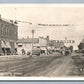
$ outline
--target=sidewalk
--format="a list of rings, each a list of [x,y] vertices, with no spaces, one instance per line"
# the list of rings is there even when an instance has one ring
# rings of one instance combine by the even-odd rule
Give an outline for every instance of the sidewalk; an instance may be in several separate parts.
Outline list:
[[[16,60],[19,59],[17,60],[22,59],[30,56],[26,55],[3,55],[5,56],[0,56],[0,61],[9,61]]]
[[[4,62],[7,61],[5,62],[9,61],[13,61],[22,60],[22,59],[30,57],[29,55],[3,55],[5,56],[0,56],[0,62]],[[56,53],[45,55],[47,54],[42,54],[39,56],[34,55],[31,57],[35,58],[39,57],[52,56],[60,56],[60,54],[55,52]]]

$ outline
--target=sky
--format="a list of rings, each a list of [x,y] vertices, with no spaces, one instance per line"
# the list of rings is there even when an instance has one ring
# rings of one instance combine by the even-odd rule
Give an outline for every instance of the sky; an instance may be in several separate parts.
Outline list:
[[[53,4],[55,5],[46,4],[48,5],[44,4],[28,4],[16,5],[12,4],[14,5],[8,5],[2,4],[4,5],[0,5],[0,13],[2,18],[15,20],[19,20],[29,22],[33,23],[32,24],[19,22],[18,25],[18,38],[24,38],[22,37],[26,38],[28,35],[31,39],[32,35],[32,33],[31,32],[33,28],[35,30],[34,37],[44,36],[45,38],[48,34],[50,38],[50,39],[59,40],[64,40],[66,36],[68,40],[75,40],[76,44],[75,42],[76,49],[77,47],[77,46],[81,41],[84,35],[84,6],[78,6],[80,5],[73,6],[70,4],[66,6],[64,4],[63,6],[61,5]],[[70,26],[54,26],[56,27],[50,26],[52,27],[46,26],[38,26],[38,24],[70,24]]]

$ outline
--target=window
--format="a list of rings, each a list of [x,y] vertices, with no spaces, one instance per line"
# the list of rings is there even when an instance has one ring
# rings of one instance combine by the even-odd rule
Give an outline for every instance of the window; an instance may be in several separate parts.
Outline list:
[[[5,25],[4,30],[4,36],[6,36],[6,32],[7,34],[6,29],[7,25]]]
[[[4,29],[3,33],[4,31],[4,36],[8,37],[9,35],[9,26],[7,25],[5,25]]]
[[[4,32],[3,28],[3,24],[1,24],[1,34],[3,37],[3,32]]]
[[[6,31],[6,35],[9,36],[9,26],[7,24]]]
[[[9,36],[9,27],[8,25],[7,32],[7,36]]]

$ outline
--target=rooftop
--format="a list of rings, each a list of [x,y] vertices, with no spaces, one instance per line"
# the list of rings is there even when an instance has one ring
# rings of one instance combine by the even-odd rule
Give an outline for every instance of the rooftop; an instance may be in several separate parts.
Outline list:
[[[28,38],[26,39],[22,38],[24,39],[20,39],[16,42],[19,43],[38,43],[39,41],[39,39],[37,38]]]
[[[13,20],[9,19],[2,18],[0,14],[0,20],[11,24],[16,25],[16,24]]]

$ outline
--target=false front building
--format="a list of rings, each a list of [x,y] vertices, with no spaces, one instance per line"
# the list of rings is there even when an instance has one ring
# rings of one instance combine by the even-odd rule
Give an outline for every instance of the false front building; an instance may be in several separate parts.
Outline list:
[[[19,52],[17,53],[21,55],[22,53],[22,49],[24,49],[26,55],[28,53],[26,52],[31,52],[32,51],[32,47],[37,47],[39,46],[39,39],[37,38],[30,38],[24,39],[25,38],[21,39],[20,39],[17,41],[18,45],[17,52]],[[33,42],[33,46],[32,45]]]
[[[16,25],[12,22],[14,21],[9,21],[4,19],[0,17],[0,55],[4,55],[15,54],[17,52],[16,43],[18,36],[17,37],[18,33],[17,31],[18,29],[17,25]]]

